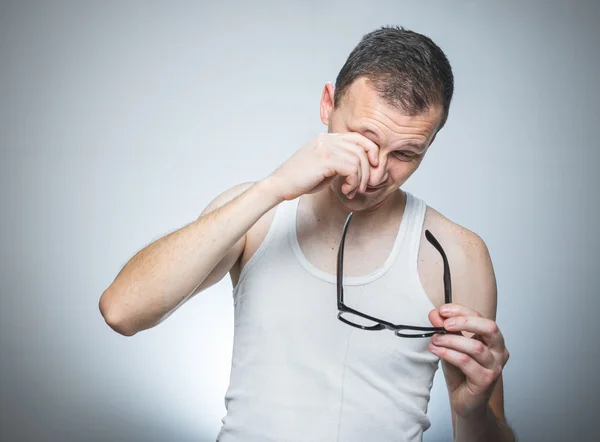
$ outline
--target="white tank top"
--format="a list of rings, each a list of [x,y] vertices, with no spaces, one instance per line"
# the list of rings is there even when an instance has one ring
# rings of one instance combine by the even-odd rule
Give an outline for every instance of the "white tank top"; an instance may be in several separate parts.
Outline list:
[[[306,259],[298,243],[296,232],[296,217],[299,198],[279,204],[265,239],[244,267],[233,291],[235,327],[230,384],[225,397],[226,414],[217,442],[311,442],[420,441],[430,422],[426,414],[435,372],[440,359],[427,350],[430,338],[400,338],[389,330],[367,331],[352,327],[337,319],[336,277],[318,269]],[[344,302],[350,307],[394,323],[431,327],[427,313],[434,308],[421,285],[416,266],[426,204],[406,191],[406,207],[393,248],[384,265],[369,275],[344,278]]]

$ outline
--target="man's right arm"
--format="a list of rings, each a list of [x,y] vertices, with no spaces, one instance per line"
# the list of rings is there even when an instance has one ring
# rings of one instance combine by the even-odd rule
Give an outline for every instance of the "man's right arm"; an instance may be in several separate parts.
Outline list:
[[[195,221],[153,242],[133,256],[102,295],[99,302],[100,311],[108,325],[120,334],[131,336],[138,332],[155,326],[164,320],[192,296],[219,281],[226,275],[244,251],[246,232],[265,214],[282,201],[267,180],[259,182],[242,184],[232,188],[215,198]]]
[[[284,200],[292,200],[304,194],[316,192],[324,188],[337,176],[342,176],[344,180],[340,190],[352,199],[358,191],[364,192],[368,183],[370,167],[378,164],[378,146],[372,141],[358,133],[320,134],[306,144],[265,179],[254,184],[238,186],[223,194],[212,202],[196,221],[152,243],[140,251],[129,261],[102,295],[98,306],[105,320],[115,331],[128,336],[155,326],[164,320],[193,295],[219,281],[232,267],[239,258],[245,247],[245,236],[249,229],[266,213]]]

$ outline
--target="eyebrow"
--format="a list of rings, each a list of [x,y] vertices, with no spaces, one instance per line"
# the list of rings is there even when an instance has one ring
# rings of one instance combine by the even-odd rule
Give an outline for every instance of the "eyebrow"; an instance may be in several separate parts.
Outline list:
[[[426,150],[426,146],[423,145],[419,143],[411,142],[413,141],[409,141],[402,144],[402,148],[409,147],[415,148],[417,150],[421,153]],[[374,137],[378,139],[380,137],[377,133],[370,129],[366,128],[362,128],[362,132],[366,134],[370,134]]]

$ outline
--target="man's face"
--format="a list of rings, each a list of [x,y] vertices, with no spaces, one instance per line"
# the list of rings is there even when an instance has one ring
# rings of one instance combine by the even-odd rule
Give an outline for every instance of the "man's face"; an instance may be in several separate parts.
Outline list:
[[[359,78],[349,87],[348,92],[337,109],[333,109],[333,88],[330,83],[325,87],[321,101],[321,116],[323,123],[327,125],[329,133],[357,132],[368,138],[379,146],[379,166],[371,168],[367,190],[363,193],[357,192],[353,199],[349,199],[340,191],[345,178],[337,176],[332,182],[331,190],[343,205],[354,211],[377,207],[405,183],[419,166],[428,148],[435,137],[436,130],[442,116],[442,109],[440,105],[430,109],[425,113],[415,116],[408,116],[403,110],[391,106],[379,97],[379,93],[373,88],[365,78]]]

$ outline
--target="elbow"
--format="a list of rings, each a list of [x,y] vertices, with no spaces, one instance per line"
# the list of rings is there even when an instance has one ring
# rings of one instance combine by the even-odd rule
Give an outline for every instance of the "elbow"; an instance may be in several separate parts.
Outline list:
[[[133,327],[133,325],[123,312],[123,309],[119,307],[118,303],[114,301],[113,296],[107,289],[102,295],[99,301],[99,309],[102,316],[107,325],[113,330],[121,335],[129,337],[134,335],[138,332]]]

